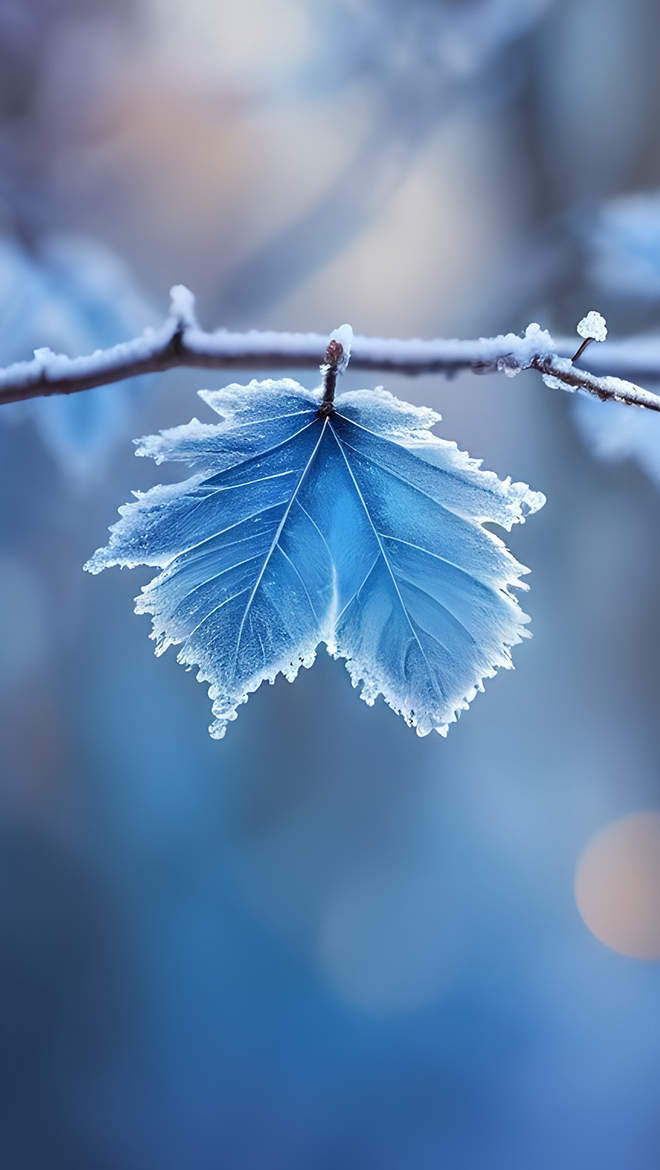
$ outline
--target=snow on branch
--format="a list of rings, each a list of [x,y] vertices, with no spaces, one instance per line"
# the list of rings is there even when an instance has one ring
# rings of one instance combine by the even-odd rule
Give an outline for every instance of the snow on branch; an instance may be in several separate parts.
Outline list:
[[[582,391],[593,395],[604,401],[614,401],[624,404],[660,411],[660,397],[653,393],[626,380],[612,376],[598,376],[574,366],[572,360],[553,355],[535,358],[531,366],[542,373],[544,382],[552,388],[574,391]]]
[[[182,367],[213,369],[245,368],[274,370],[314,367],[323,362],[328,340],[326,335],[307,333],[204,331],[196,320],[193,294],[182,285],[172,289],[170,314],[161,328],[147,330],[138,338],[83,357],[70,358],[45,349],[36,350],[33,360],[16,363],[0,371],[0,404],[56,394],[69,394],[147,374]],[[660,380],[660,341],[642,339],[599,346],[592,361],[596,374],[579,368],[569,357],[575,345],[569,341],[554,342],[549,333],[532,323],[523,335],[509,334],[475,340],[397,340],[354,336],[351,351],[351,369],[390,370],[409,376],[437,372],[450,376],[467,369],[477,373],[503,372],[512,377],[524,369],[537,369],[550,386],[571,391],[576,390],[660,412],[660,397],[610,373]]]

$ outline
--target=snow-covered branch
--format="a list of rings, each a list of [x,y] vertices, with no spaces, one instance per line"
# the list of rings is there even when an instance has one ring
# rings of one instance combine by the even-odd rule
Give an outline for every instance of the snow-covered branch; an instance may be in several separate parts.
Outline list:
[[[193,295],[181,285],[172,290],[171,312],[161,328],[146,330],[140,337],[87,356],[71,358],[40,348],[31,361],[16,363],[0,371],[0,404],[42,396],[73,393],[147,374],[182,367],[213,369],[293,369],[314,367],[323,363],[328,336],[309,333],[203,331],[196,320]],[[589,352],[594,373],[581,368],[568,358],[576,343],[564,340],[555,343],[549,333],[532,323],[523,335],[509,334],[475,340],[396,340],[354,336],[351,355],[351,369],[390,370],[410,376],[436,372],[451,376],[465,369],[480,373],[500,371],[512,376],[525,369],[537,369],[551,386],[568,390],[581,390],[600,397],[660,411],[660,397],[622,378],[628,376],[660,380],[660,341],[636,340],[607,344]]]
[[[660,397],[653,393],[629,381],[613,376],[599,376],[575,366],[570,359],[553,354],[536,358],[530,364],[541,373],[546,384],[553,388],[590,393],[603,401],[614,401],[625,404],[660,411]]]

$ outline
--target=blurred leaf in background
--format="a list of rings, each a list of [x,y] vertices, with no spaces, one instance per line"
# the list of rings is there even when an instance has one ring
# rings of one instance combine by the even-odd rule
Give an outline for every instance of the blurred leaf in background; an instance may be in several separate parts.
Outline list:
[[[6,237],[0,241],[0,361],[5,365],[29,359],[35,350],[42,347],[74,357],[127,340],[158,320],[157,316],[137,290],[127,268],[107,248],[94,241],[78,237],[51,236],[42,241],[36,254],[29,254],[18,242]],[[78,479],[97,478],[107,473],[110,453],[120,437],[128,436],[132,405],[149,379],[143,378],[129,386],[123,383],[97,388],[87,393],[38,399],[7,407],[1,416],[6,422],[33,417],[45,444],[66,474]]]

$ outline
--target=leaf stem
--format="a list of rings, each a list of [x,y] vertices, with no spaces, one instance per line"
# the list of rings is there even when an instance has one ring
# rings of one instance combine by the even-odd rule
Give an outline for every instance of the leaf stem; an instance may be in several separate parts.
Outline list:
[[[330,418],[334,412],[334,400],[337,380],[344,355],[343,345],[336,339],[332,339],[327,346],[324,364],[320,367],[323,378],[323,397],[318,413],[320,417]]]

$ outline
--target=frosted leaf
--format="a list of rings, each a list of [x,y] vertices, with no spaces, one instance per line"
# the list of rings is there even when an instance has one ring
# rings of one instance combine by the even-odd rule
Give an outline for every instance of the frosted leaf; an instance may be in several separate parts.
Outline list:
[[[605,341],[607,336],[606,320],[597,311],[591,311],[577,324],[577,331],[580,336],[585,339],[590,339],[599,342]]]
[[[107,547],[99,550],[85,567],[95,573],[109,566],[152,565],[161,570],[137,598],[137,611],[151,614],[157,654],[176,643],[181,664],[198,667],[198,679],[209,684],[215,720],[210,733],[219,738],[251,692],[280,673],[293,680],[301,665],[311,666],[320,642],[345,662],[352,679],[369,705],[379,695],[422,736],[434,729],[442,733],[499,667],[511,667],[510,649],[524,636],[527,619],[510,590],[526,571],[483,524],[492,521],[507,529],[541,507],[545,498],[522,484],[500,479],[451,443],[429,432],[441,416],[398,400],[382,389],[341,394],[331,417],[319,417],[320,394],[285,378],[201,394],[224,421],[214,426],[193,422],[142,440],[137,454],[183,461],[194,469],[192,477],[181,483],[153,488],[122,508]]]

